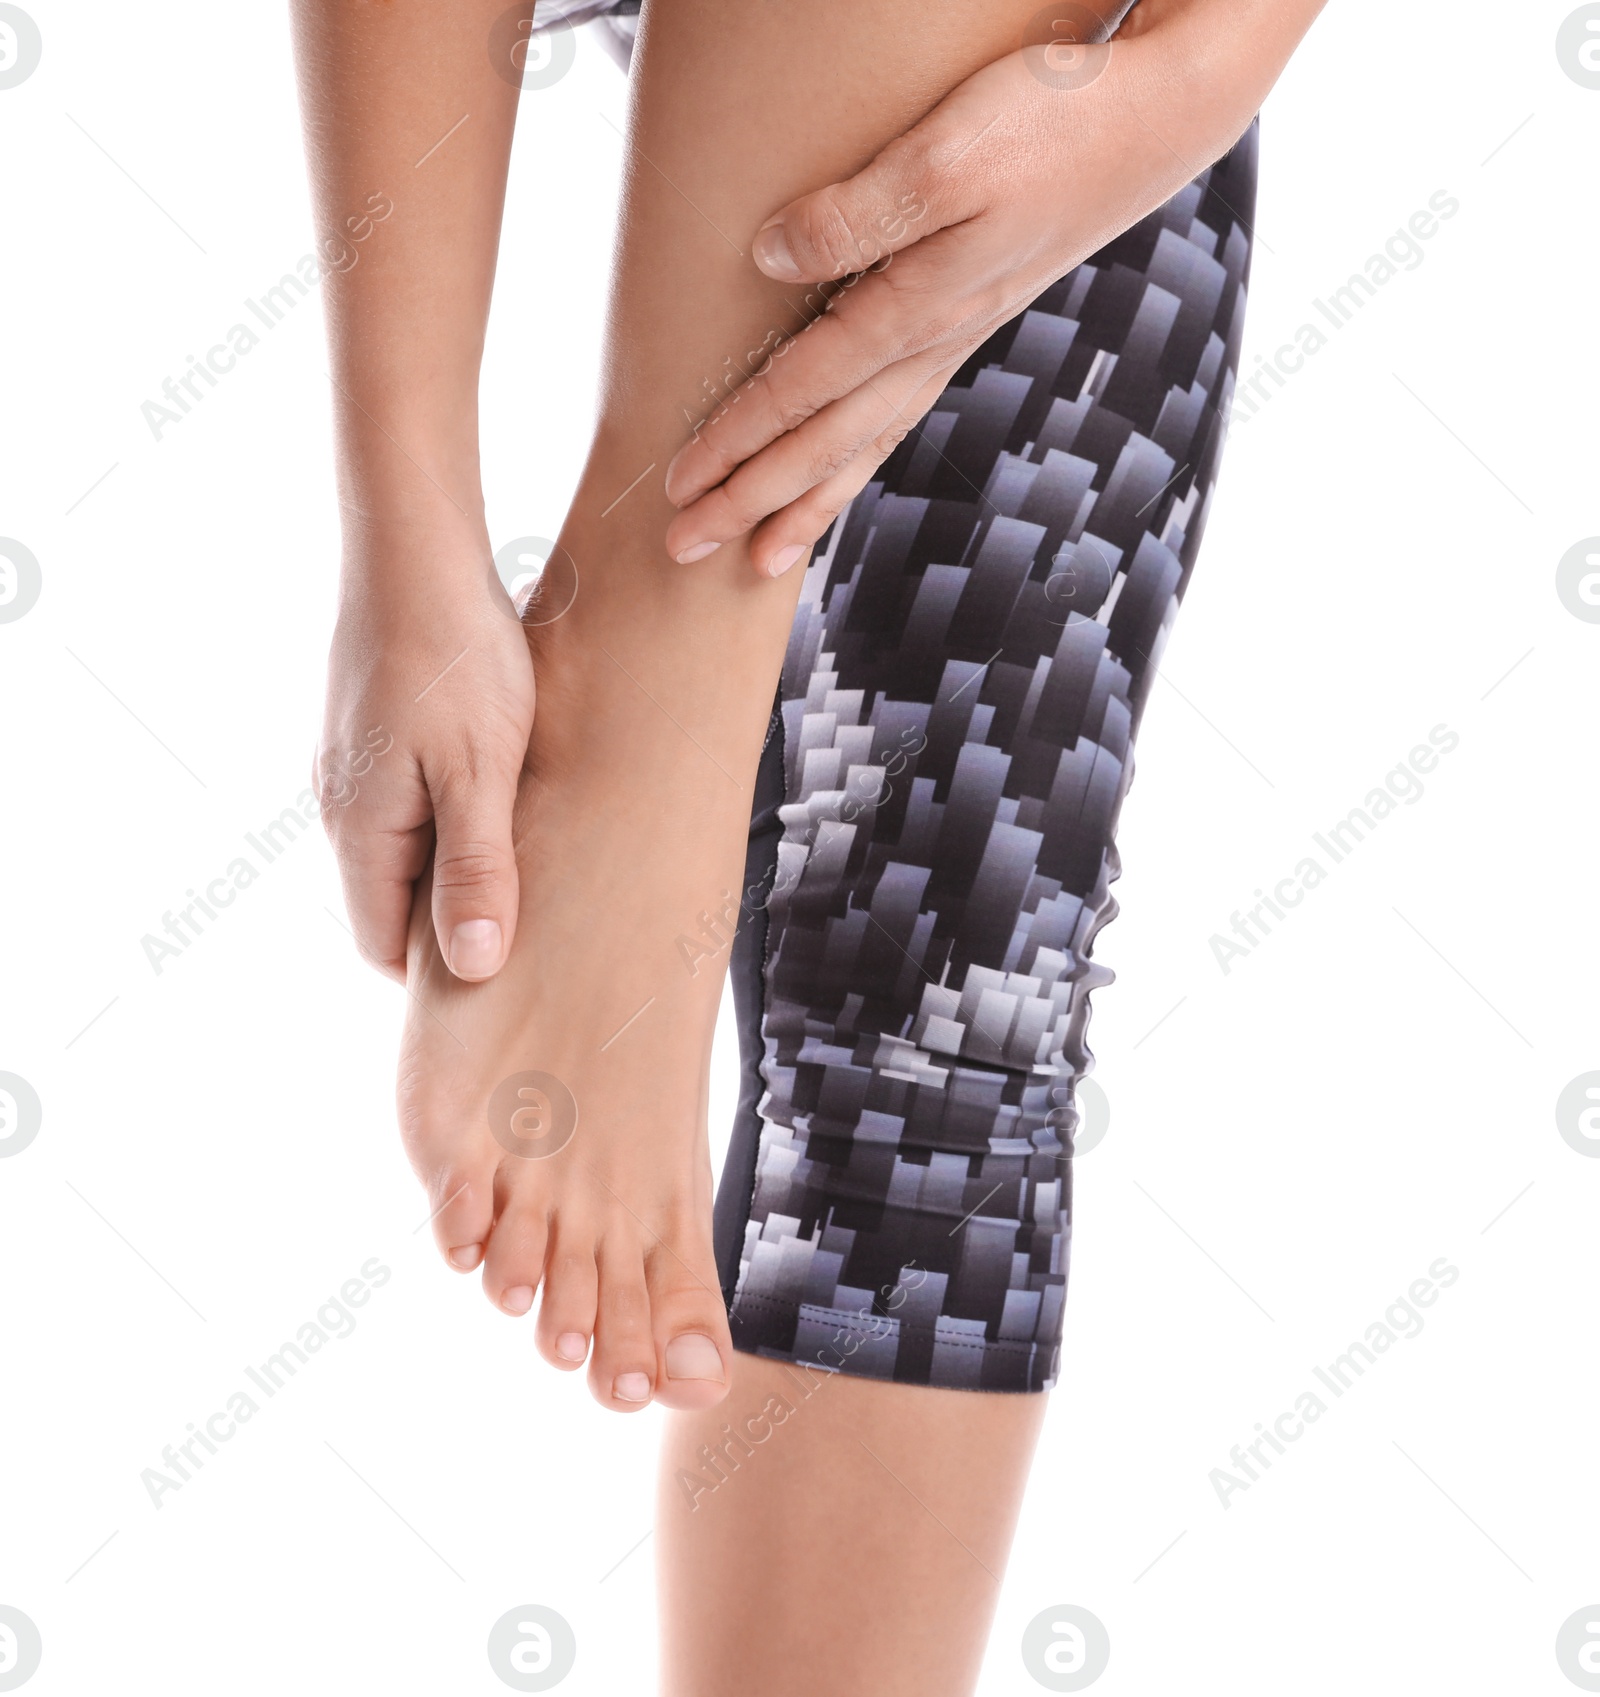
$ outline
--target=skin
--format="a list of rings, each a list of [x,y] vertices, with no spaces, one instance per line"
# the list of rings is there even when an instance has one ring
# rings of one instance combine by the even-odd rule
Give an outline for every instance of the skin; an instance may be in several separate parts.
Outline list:
[[[808,1697],[820,1690],[843,1697],[915,1697],[970,1692],[975,1685],[1044,1412],[1045,1395],[987,1395],[849,1379],[738,1355],[731,1396],[715,1409],[672,1417],[663,1445],[655,1538],[663,1629],[662,1697]],[[702,1456],[718,1451],[721,1483]]]
[[[724,955],[690,973],[678,944],[740,879],[748,799],[801,574],[773,579],[774,558],[813,539],[988,330],[1231,145],[1318,8],[1311,0],[1148,0],[1088,87],[1045,91],[1017,47],[1034,0],[975,8],[817,0],[803,12],[722,0],[645,11],[598,426],[560,546],[556,590],[520,625],[491,591],[476,458],[475,390],[510,135],[509,89],[482,51],[501,4],[300,0],[295,14],[320,222],[392,180],[396,212],[329,294],[346,544],[320,773],[356,930],[369,959],[404,975],[409,993],[400,1082],[401,1132],[431,1199],[440,1252],[512,1317],[541,1297],[534,1342],[554,1368],[587,1368],[596,1400],[616,1412],[667,1405],[660,1539],[667,1692],[811,1691],[821,1654],[829,1691],[953,1693],[971,1690],[1044,1404],[1042,1397],[984,1396],[831,1377],[694,1509],[678,1475],[785,1387],[785,1368],[733,1353],[711,1259],[706,1071]],[[833,277],[865,239],[897,245],[891,265],[852,288],[675,461],[714,381],[815,317],[757,235],[776,209],[800,277]],[[558,1075],[579,1109],[572,1138],[539,1160],[513,1153],[490,1129],[496,1087],[529,1068]],[[396,739],[345,806],[340,761],[372,723]],[[926,199],[908,238],[881,225],[883,193]],[[461,924],[497,927],[475,956],[451,954]],[[414,164],[464,112],[472,116],[422,169]],[[859,1606],[893,1581],[894,1616]]]
[[[458,927],[465,926],[455,964],[466,979],[484,978],[499,967],[517,926],[517,877],[511,842],[511,807],[534,715],[534,676],[526,644],[503,596],[495,600],[478,462],[477,391],[518,91],[490,68],[484,46],[504,0],[416,0],[404,6],[375,7],[362,0],[300,0],[292,14],[318,237],[337,237],[374,190],[391,197],[395,210],[357,247],[357,263],[328,277],[325,287],[343,540],[338,615],[331,645],[325,718],[313,779],[338,860],[353,930],[365,959],[402,979],[415,884],[432,856],[433,917],[447,958]],[[395,742],[364,771],[359,750]],[[465,112],[469,120],[419,164]]]
[[[494,0],[421,0],[397,9],[360,0],[297,0],[293,14],[318,230],[335,238],[379,183],[400,195],[396,215],[326,290],[344,537],[339,615],[330,652],[327,711],[314,771],[360,951],[389,975],[402,978],[410,900],[431,854],[434,925],[446,964],[467,981],[490,977],[507,958],[519,911],[510,807],[534,709],[533,673],[494,596],[478,469],[476,395],[517,94],[482,50],[505,9]],[[767,324],[751,349],[723,353],[711,372],[757,368],[787,330],[808,329],[670,459],[668,553],[690,563],[747,531],[757,571],[789,570],[929,406],[972,347],[1043,289],[1226,150],[1270,88],[1323,0],[1141,0],[1081,88],[1048,86],[1075,49],[1020,47],[1025,9],[1005,7],[984,25],[995,57],[939,95],[908,74],[904,94],[883,84],[862,92],[904,126],[886,145],[762,217],[751,253],[796,310]],[[841,291],[820,319],[823,291],[793,291],[794,281],[830,288],[864,260],[884,268]],[[1097,0],[1071,16],[1114,18],[1113,0]],[[685,415],[705,412],[705,373]],[[969,18],[941,21],[977,39]],[[385,758],[366,767],[361,752],[379,745]],[[881,65],[907,60],[904,38]]]
[[[734,537],[748,535],[756,569],[778,574],[799,561],[981,342],[1067,272],[1164,201],[1234,143],[1320,8],[1321,0],[1142,0],[1106,45],[1051,45],[1036,18],[1026,45],[981,68],[852,177],[795,199],[766,220],[752,247],[764,273],[795,285],[849,282],[804,334],[782,349],[680,451],[668,469],[667,492],[682,511],[666,533],[669,554],[690,565]],[[1062,7],[1061,33],[1087,8]]]

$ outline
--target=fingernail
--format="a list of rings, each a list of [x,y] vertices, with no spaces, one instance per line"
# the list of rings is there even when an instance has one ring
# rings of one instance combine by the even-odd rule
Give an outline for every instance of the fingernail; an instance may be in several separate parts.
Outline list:
[[[775,578],[781,576],[797,563],[806,550],[804,545],[792,545],[779,551],[770,561],[767,569],[770,575]]]
[[[569,1332],[560,1335],[555,1342],[555,1351],[561,1359],[575,1363],[580,1363],[585,1360],[588,1350],[588,1340],[583,1333]]]
[[[717,550],[720,544],[715,542],[705,542],[686,549],[675,556],[678,563],[686,565],[694,563],[706,557]]]
[[[665,474],[663,487],[668,499],[676,505],[683,505],[683,497],[677,490],[679,465],[688,450],[687,446],[677,452],[669,463]]]
[[[720,1354],[710,1338],[699,1334],[689,1334],[673,1339],[667,1346],[665,1356],[668,1378],[675,1380],[705,1380],[721,1382],[724,1376]]]
[[[449,1251],[448,1258],[452,1265],[463,1271],[470,1271],[478,1264],[482,1254],[481,1244],[470,1244]]]
[[[614,1395],[620,1400],[631,1402],[643,1402],[649,1399],[651,1392],[651,1381],[647,1375],[635,1372],[619,1375],[614,1383]]]
[[[781,223],[773,223],[759,231],[753,242],[753,253],[758,266],[769,276],[788,282],[799,282],[802,275],[789,247]]]
[[[532,1305],[534,1294],[532,1287],[526,1286],[517,1286],[507,1290],[502,1294],[501,1303],[503,1310],[509,1314],[519,1316],[527,1313]]]
[[[500,964],[503,943],[501,927],[493,920],[474,920],[459,923],[450,934],[449,967],[457,977],[472,978],[487,977],[496,971]]]

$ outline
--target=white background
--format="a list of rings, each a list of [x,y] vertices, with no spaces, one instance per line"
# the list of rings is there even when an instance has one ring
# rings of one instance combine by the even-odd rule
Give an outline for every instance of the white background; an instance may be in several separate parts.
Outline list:
[[[1211,533],[1149,712],[1123,828],[1123,914],[1100,947],[1121,982],[1098,997],[1095,1040],[1112,1129],[1082,1161],[1065,1354],[981,1689],[1033,1693],[1017,1649],[1024,1624],[1055,1602],[1091,1608],[1112,1635],[1102,1692],[1572,1691],[1553,1654],[1560,1622],[1596,1602],[1595,1299],[1600,1168],[1557,1134],[1559,1091],[1597,1067],[1594,676],[1600,633],[1556,596],[1559,557],[1599,529],[1594,301],[1600,97],[1563,74],[1554,47],[1567,0],[1332,7],[1268,105],[1248,362],[1279,345],[1439,189],[1461,212],[1230,444]],[[158,977],[139,943],[305,788],[330,622],[336,534],[319,307],[304,303],[158,443],[139,409],[312,245],[285,21],[276,8],[33,2],[45,59],[26,84],[0,93],[7,240],[0,526],[42,562],[38,605],[0,630],[5,937],[0,1067],[28,1078],[45,1105],[38,1140],[0,1167],[0,1597],[39,1624],[46,1654],[29,1692],[502,1692],[484,1654],[489,1624],[522,1601],[559,1608],[579,1635],[572,1693],[651,1689],[653,1414],[608,1419],[437,1257],[392,1126],[391,1075],[402,997],[355,959],[327,845],[309,831]],[[524,101],[486,379],[487,490],[493,538],[555,533],[586,440],[620,138],[623,78],[587,34],[566,80]],[[139,1478],[373,1255],[394,1274],[361,1315],[184,1488],[153,1509]],[[1267,941],[1224,976],[1208,943],[1441,722],[1461,745]],[[1209,1479],[1441,1255],[1460,1269],[1454,1288],[1257,1483],[1222,1506]],[[732,1047],[720,1046],[718,1134],[733,1103]],[[817,1622],[814,1685],[828,1690],[829,1629]]]

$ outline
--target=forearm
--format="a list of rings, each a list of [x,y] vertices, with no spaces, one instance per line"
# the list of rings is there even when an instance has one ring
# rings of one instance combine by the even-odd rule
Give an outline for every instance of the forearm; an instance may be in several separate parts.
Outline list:
[[[332,266],[325,289],[342,503],[347,523],[383,528],[476,520],[481,508],[477,460],[477,386],[496,257],[518,88],[491,65],[487,44],[505,0],[409,0],[402,6],[366,0],[294,0],[294,30],[308,158],[319,238]]]
[[[1262,103],[1323,6],[1326,0],[1140,0],[1117,33],[1121,41],[1143,40],[1156,51],[1152,58],[1161,80],[1152,88],[1145,119],[1160,126],[1162,118],[1170,119],[1175,134],[1170,139],[1202,154],[1191,162],[1197,169],[1226,151]]]

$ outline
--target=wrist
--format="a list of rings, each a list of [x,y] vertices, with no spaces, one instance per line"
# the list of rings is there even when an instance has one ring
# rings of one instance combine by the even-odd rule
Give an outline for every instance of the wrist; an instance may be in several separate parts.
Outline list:
[[[397,490],[364,488],[358,498],[341,498],[342,538],[339,589],[340,609],[365,621],[374,607],[410,608],[421,602],[436,614],[466,595],[481,595],[495,570],[481,500],[464,510],[432,490],[421,496],[414,485]]]
[[[341,429],[336,461],[338,497],[346,539],[375,534],[391,545],[408,535],[449,537],[484,532],[484,507],[476,431],[440,434],[436,422],[397,420],[380,424],[374,419],[355,442]]]

